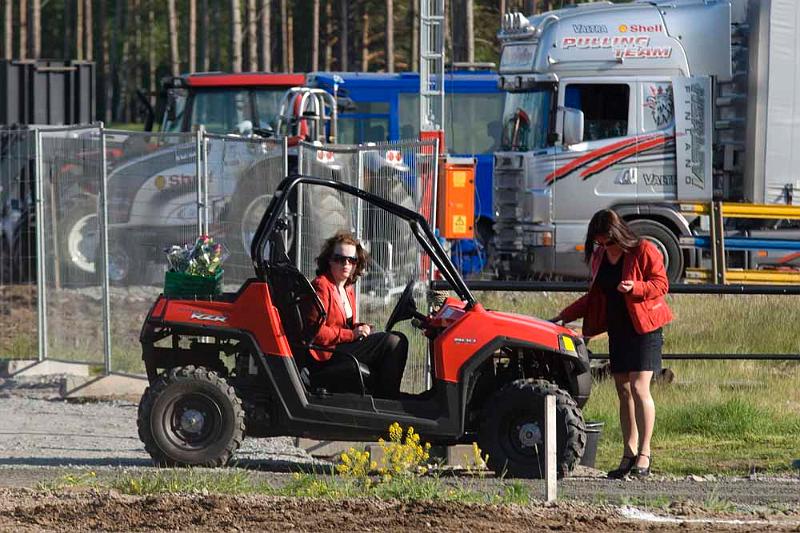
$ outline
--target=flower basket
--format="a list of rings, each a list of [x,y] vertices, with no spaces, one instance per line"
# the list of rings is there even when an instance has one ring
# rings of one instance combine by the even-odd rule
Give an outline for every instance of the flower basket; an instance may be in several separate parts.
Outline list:
[[[213,276],[205,276],[190,274],[183,272],[169,271],[165,272],[164,293],[165,297],[186,299],[209,298],[218,295],[222,293],[222,288],[223,270],[219,268]]]

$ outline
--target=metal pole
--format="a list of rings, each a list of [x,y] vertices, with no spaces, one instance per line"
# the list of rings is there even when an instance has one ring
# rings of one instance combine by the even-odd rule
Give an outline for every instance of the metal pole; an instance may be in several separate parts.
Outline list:
[[[205,208],[203,234],[209,234],[209,215],[208,208],[209,204],[208,191],[208,144],[209,140],[206,134],[204,126],[200,125],[199,130],[202,136],[202,151],[203,185],[204,196],[203,200]],[[219,179],[223,179],[221,175]]]
[[[107,171],[106,138],[104,125],[101,121],[99,128],[101,145],[101,171],[100,194],[100,230],[102,238],[101,258],[103,317],[104,351],[104,372],[106,376],[111,373],[112,338],[111,323],[110,289],[109,268],[108,212],[107,187]]]
[[[37,264],[37,302],[38,326],[38,358],[40,362],[47,358],[47,327],[46,304],[46,279],[44,234],[45,228],[44,206],[43,202],[44,186],[42,156],[43,158],[41,132],[38,128],[34,128],[34,159],[35,207],[37,230],[36,228]]]
[[[439,138],[434,138],[433,170],[432,196],[431,215],[431,227],[435,233],[436,231],[437,217],[438,193],[439,169],[440,160],[439,149]],[[429,279],[433,282],[435,267],[433,261],[431,261],[430,266]]]
[[[302,236],[304,187],[303,184],[299,184],[296,189],[297,207],[297,220],[295,236],[295,243],[296,267],[302,271],[303,264],[301,264],[302,258]],[[304,175],[303,160],[304,146],[301,141],[297,146],[298,160],[298,174]]]
[[[362,147],[361,149],[360,145],[357,149],[357,181],[356,186],[360,189],[364,190],[364,160]],[[362,238],[363,212],[363,200],[359,197],[356,202],[356,239],[360,242]],[[357,313],[360,317],[361,312],[360,305],[360,293],[361,283],[360,278],[356,282],[355,292]]]
[[[198,233],[202,234],[204,226],[203,224],[204,214],[203,194],[202,171],[202,163],[201,159],[203,130],[201,125],[197,131],[195,137],[195,147],[196,151],[195,155],[196,189],[197,217],[197,223]]]

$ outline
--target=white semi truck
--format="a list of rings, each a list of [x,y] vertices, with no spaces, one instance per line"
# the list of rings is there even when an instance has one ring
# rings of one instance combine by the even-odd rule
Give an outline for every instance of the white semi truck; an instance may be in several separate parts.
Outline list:
[[[501,277],[585,277],[589,272],[582,260],[587,222],[598,209],[614,208],[642,235],[656,244],[663,253],[671,281],[682,278],[687,267],[703,267],[703,253],[692,244],[697,236],[709,235],[704,216],[687,215],[679,203],[721,201],[797,205],[794,190],[800,186],[800,7],[798,0],[639,0],[623,4],[600,2],[579,5],[530,17],[517,13],[505,15],[499,36],[502,46],[499,83],[505,91],[503,148],[495,154],[495,255]],[[751,222],[732,220],[725,234],[751,238],[800,239],[800,229],[783,220]],[[730,253],[728,264],[752,269],[776,260],[774,251],[757,253],[745,245],[743,251]]]

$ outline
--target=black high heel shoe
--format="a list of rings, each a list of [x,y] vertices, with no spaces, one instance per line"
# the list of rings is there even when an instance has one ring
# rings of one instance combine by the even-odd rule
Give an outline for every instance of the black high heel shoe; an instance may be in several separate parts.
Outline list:
[[[622,461],[620,462],[620,466],[616,469],[609,471],[606,478],[613,479],[621,479],[625,477],[632,469],[634,467],[637,456],[627,456],[623,455]]]
[[[652,460],[650,455],[642,454],[638,454],[638,456],[647,457],[648,459],[648,463],[646,467],[633,466],[630,471],[630,476],[637,478],[645,478],[650,476],[651,470]]]

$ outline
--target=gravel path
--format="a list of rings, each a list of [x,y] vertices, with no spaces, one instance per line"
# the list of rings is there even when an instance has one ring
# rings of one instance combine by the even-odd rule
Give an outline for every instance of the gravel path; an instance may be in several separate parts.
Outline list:
[[[138,437],[136,424],[137,404],[129,401],[77,402],[60,399],[52,380],[32,380],[20,383],[9,379],[0,384],[0,466],[151,466],[151,461]],[[294,446],[291,437],[262,439],[247,439],[235,457],[243,464],[261,463],[272,464],[278,469],[292,464],[307,465],[315,462],[308,454]]]
[[[360,523],[364,529],[389,530],[437,526],[441,530],[459,530],[475,524],[497,531],[514,531],[518,520],[525,530],[534,525],[577,531],[636,531],[653,527],[680,530],[717,530],[800,531],[800,474],[777,477],[681,479],[660,475],[646,481],[608,481],[599,470],[582,469],[575,476],[559,482],[561,508],[516,510],[505,507],[431,503],[430,513],[418,504],[394,504],[371,501],[353,505],[357,512],[337,510],[337,505],[315,500],[309,505],[320,513],[298,513],[297,503],[287,499],[220,497],[212,502],[177,496],[138,498],[88,492],[81,495],[35,490],[40,482],[52,482],[81,470],[93,470],[99,481],[113,479],[122,471],[155,471],[136,433],[136,403],[130,401],[68,402],[59,398],[53,381],[0,381],[0,532],[24,530],[60,530],[75,520],[87,507],[107,509],[92,522],[78,521],[81,529],[143,530],[175,527],[173,522],[159,524],[149,523],[155,511],[173,506],[177,501],[188,507],[182,518],[218,505],[231,510],[254,505],[260,511],[250,518],[225,523],[237,529],[271,529],[281,523],[281,516],[291,516],[297,530],[338,530],[335,523]],[[247,468],[253,477],[277,487],[289,482],[293,470],[321,469],[322,464],[294,446],[291,438],[247,439],[236,457],[238,466]],[[453,485],[497,493],[501,479],[453,477],[445,480]],[[657,522],[647,513],[655,507],[660,515],[680,516],[683,523]],[[710,514],[719,519],[746,519],[746,523],[703,522]],[[543,494],[542,482],[530,482],[530,494],[537,498]],[[213,512],[197,523],[197,531],[213,526]],[[44,500],[53,511],[46,520],[38,511]],[[620,504],[640,506],[623,516]],[[390,509],[400,514],[390,517],[379,514]],[[411,511],[420,513],[414,517],[401,515]],[[184,524],[177,529],[196,530]],[[569,517],[558,516],[567,509]]]

